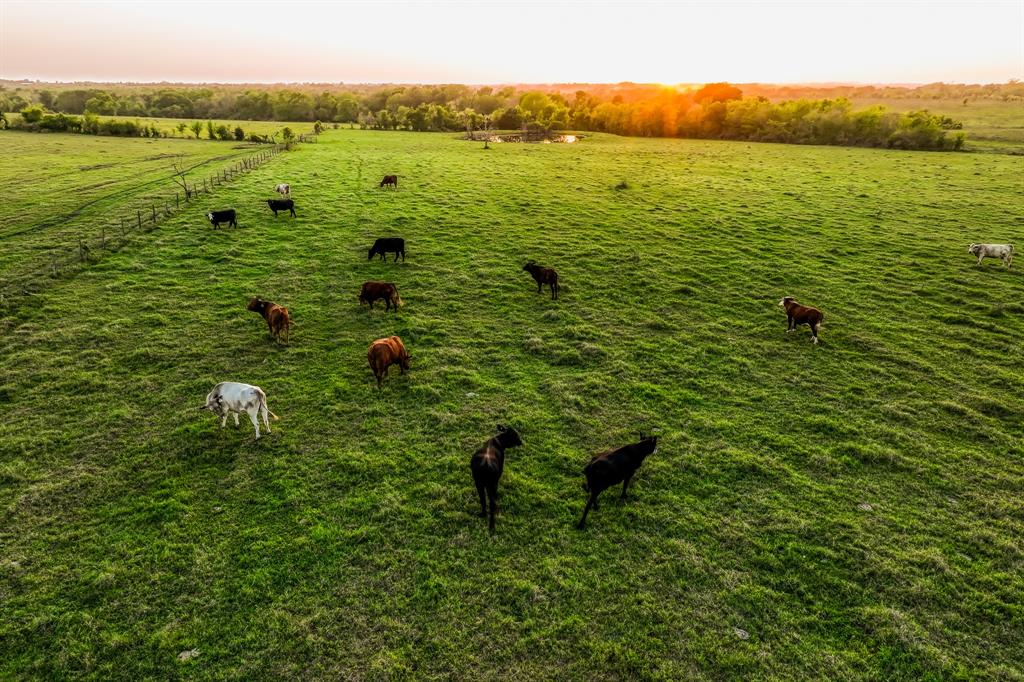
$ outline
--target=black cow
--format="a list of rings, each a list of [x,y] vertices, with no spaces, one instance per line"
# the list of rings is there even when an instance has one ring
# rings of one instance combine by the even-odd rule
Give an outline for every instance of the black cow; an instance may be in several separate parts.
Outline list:
[[[221,223],[227,223],[232,227],[237,227],[236,216],[236,211],[233,209],[227,209],[227,210],[207,212],[208,219],[215,228],[219,228]]]
[[[372,260],[375,255],[379,255],[382,260],[386,261],[386,253],[391,252],[395,252],[395,262],[397,262],[400,253],[404,263],[405,259],[405,245],[404,238],[394,237],[392,238],[378,238],[368,252],[368,260]]]
[[[379,185],[379,187],[393,186],[396,191],[398,187],[398,175],[385,175]]]
[[[656,451],[657,443],[657,436],[641,436],[639,442],[601,453],[593,457],[583,471],[587,481],[583,487],[590,495],[581,519],[578,524],[579,529],[584,529],[587,515],[591,508],[598,509],[598,496],[606,489],[623,481],[622,500],[626,499],[628,485],[632,477],[642,464],[645,458]]]
[[[268,199],[267,204],[274,213],[276,219],[278,211],[290,210],[291,217],[297,217],[294,208],[294,201],[291,199]]]
[[[482,517],[488,515],[487,502],[488,497],[490,502],[489,517],[489,530],[493,531],[495,526],[497,486],[503,472],[504,454],[507,448],[521,446],[522,442],[517,432],[511,428],[497,424],[498,434],[487,441],[471,458],[470,467],[480,500]]]

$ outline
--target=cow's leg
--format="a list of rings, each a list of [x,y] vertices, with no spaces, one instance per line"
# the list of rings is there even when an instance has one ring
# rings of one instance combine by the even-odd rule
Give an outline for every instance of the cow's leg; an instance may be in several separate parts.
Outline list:
[[[818,332],[820,327],[820,323],[811,325],[812,337],[812,343],[817,345],[818,341]]]
[[[542,293],[542,282],[538,281],[537,283],[538,289],[538,294]]]
[[[985,256],[984,255],[980,255],[977,262],[977,265],[981,265],[983,260]]]
[[[585,522],[588,514],[592,506],[596,508],[596,502],[597,498],[596,494],[592,492],[585,507],[583,514],[580,520],[577,525],[578,530],[583,530],[585,527]]]
[[[267,434],[271,433],[271,430],[269,422],[269,409],[265,402],[261,401],[258,410],[263,421]]]
[[[796,326],[794,323],[794,318],[791,316],[787,316],[787,332],[795,331]]]
[[[631,481],[632,473],[624,479],[622,492],[620,498],[622,501],[626,501],[627,497],[627,493],[628,487]]]
[[[223,429],[226,425],[228,414],[227,412],[226,412],[222,414],[221,428],[222,427]]]
[[[489,531],[493,532],[495,528],[495,524],[497,509],[497,504],[496,500],[497,496],[497,483],[492,483],[486,487],[489,500]]]
[[[239,413],[236,412],[232,413],[232,414],[234,418],[234,422],[237,428],[240,424],[239,419]]]
[[[556,298],[556,286],[553,282],[550,285],[551,292],[551,296],[553,300]]]
[[[248,407],[246,411],[254,427],[257,440],[261,436],[259,427],[258,418],[258,407]]]
[[[481,508],[479,516],[482,518],[487,516],[487,506],[486,501],[485,486],[483,480],[475,480],[475,483],[479,498]]]
[[[293,207],[290,210],[291,217],[296,217],[296,214]]]

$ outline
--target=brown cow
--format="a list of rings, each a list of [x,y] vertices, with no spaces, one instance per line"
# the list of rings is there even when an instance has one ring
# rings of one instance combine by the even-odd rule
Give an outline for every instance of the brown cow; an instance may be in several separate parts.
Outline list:
[[[386,304],[386,312],[393,306],[396,312],[403,303],[398,293],[396,286],[392,283],[377,281],[368,281],[363,284],[359,297],[360,305],[367,303],[371,311],[376,300],[384,300]]]
[[[379,187],[393,186],[395,190],[397,190],[398,184],[398,175],[385,175],[380,183]]]
[[[818,344],[818,333],[823,321],[823,313],[818,309],[797,303],[793,297],[786,296],[778,304],[786,310],[788,321],[787,333],[792,332],[796,330],[797,326],[804,324],[810,326],[812,333],[812,343]]]
[[[409,368],[409,361],[411,357],[407,352],[401,340],[397,335],[384,339],[379,339],[370,344],[367,356],[370,367],[374,374],[379,389],[381,385],[382,379],[387,376],[390,365],[399,364],[402,375]]]
[[[260,313],[267,322],[269,331],[272,337],[281,338],[283,333],[285,343],[288,342],[291,323],[288,309],[282,306],[257,298],[252,298],[247,307],[248,310]]]
[[[559,287],[558,282],[558,275],[554,269],[541,267],[531,260],[523,266],[523,270],[529,272],[536,282],[538,287],[538,293],[541,293],[543,284],[548,284],[550,287],[552,299],[556,299]]]

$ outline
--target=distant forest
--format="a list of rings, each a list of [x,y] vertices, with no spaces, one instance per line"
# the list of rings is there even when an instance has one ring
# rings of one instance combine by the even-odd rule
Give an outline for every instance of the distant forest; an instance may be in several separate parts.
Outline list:
[[[990,85],[932,84],[918,87],[872,86],[786,86],[716,83],[690,87],[627,83],[484,87],[457,85],[220,85],[130,84],[58,85],[6,81],[0,84],[0,111],[24,114],[10,125],[35,130],[66,130],[99,134],[135,134],[146,126],[97,126],[96,116],[110,115],[207,120],[314,121],[389,130],[440,131],[545,129],[607,132],[621,135],[740,140],[944,150],[961,149],[964,140],[959,121],[922,111],[894,113],[879,105],[856,109],[850,99],[943,99],[1024,101],[1024,84],[1018,81]],[[179,134],[200,136],[199,125],[179,126]]]

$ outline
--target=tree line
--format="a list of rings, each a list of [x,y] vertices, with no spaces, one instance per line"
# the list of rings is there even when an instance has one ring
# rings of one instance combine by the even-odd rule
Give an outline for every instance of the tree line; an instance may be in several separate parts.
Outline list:
[[[515,86],[475,88],[463,85],[426,85],[326,86],[318,92],[306,87],[252,86],[120,86],[60,89],[0,87],[0,111],[28,112],[38,119],[25,125],[43,130],[62,129],[115,134],[118,126],[131,130],[125,121],[115,124],[97,119],[102,115],[211,119],[327,122],[378,129],[423,131],[518,130],[527,126],[556,130],[598,131],[624,135],[871,146],[913,149],[959,149],[964,144],[959,122],[923,111],[895,113],[880,105],[856,109],[847,96],[779,99],[768,96],[773,92],[792,94],[793,87],[751,85],[752,93],[725,82],[690,88],[623,83],[572,89],[572,85],[530,87],[525,90]],[[858,96],[869,96],[864,89],[891,94],[960,96],[967,92],[983,98],[1024,98],[1024,86],[1015,81],[1002,85],[882,89],[871,86],[852,88]],[[237,130],[227,130],[227,136],[211,135],[214,139],[236,139]],[[143,128],[138,134],[152,133],[154,128]],[[60,117],[82,116],[79,122]],[[185,137],[190,126],[178,131]],[[826,88],[806,92],[832,92]]]

